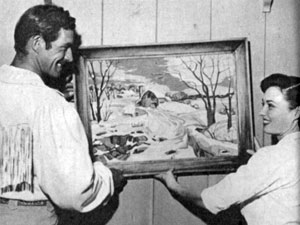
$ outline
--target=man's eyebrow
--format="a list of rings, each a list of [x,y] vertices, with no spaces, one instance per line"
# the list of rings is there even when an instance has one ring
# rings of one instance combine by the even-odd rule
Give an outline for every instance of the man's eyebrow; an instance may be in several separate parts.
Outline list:
[[[74,44],[70,42],[67,42],[61,45],[63,46],[60,47],[72,47]]]

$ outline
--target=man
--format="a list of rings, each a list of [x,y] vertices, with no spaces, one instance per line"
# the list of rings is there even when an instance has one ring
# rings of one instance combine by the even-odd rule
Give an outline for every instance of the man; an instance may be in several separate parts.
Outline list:
[[[60,92],[45,85],[48,80],[59,78],[65,65],[73,61],[72,49],[76,33],[75,26],[75,19],[68,14],[63,8],[52,5],[37,5],[27,10],[20,18],[15,29],[15,46],[16,54],[11,65],[3,65],[0,69],[0,97],[1,101],[0,114],[0,225],[35,224],[56,224],[57,216],[54,212],[54,206],[64,209],[80,212],[88,212],[101,205],[105,205],[123,179],[119,171],[111,170],[98,161],[92,163],[89,153],[87,139],[81,121],[74,107],[65,100]]]

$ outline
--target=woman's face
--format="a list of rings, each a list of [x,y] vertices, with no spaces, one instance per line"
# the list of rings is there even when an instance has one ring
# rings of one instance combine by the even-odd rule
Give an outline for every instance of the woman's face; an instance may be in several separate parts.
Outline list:
[[[291,110],[289,107],[289,102],[285,99],[283,94],[278,87],[269,87],[266,91],[264,95],[263,102],[263,107],[260,113],[263,119],[264,128],[264,132],[268,134],[277,135],[279,139],[288,134],[299,130],[297,122],[298,114],[298,108]]]

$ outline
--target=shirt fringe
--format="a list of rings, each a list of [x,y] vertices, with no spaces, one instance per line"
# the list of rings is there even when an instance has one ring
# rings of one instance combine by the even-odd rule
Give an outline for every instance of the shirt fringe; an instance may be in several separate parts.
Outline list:
[[[8,192],[21,191],[28,190],[33,192],[33,137],[32,132],[28,125],[21,124],[16,126],[5,128],[0,125],[0,180],[1,194]]]

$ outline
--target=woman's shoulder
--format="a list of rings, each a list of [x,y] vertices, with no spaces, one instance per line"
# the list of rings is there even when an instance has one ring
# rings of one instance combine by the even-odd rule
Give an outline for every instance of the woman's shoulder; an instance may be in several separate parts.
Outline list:
[[[260,148],[251,158],[251,160],[253,160],[264,161],[269,164],[270,162],[280,163],[284,161],[290,161],[290,159],[298,158],[297,157],[298,153],[299,155],[299,150],[298,150],[300,142],[300,133],[296,134],[294,134],[288,137],[283,138],[283,139],[276,144],[275,145],[271,145]]]

